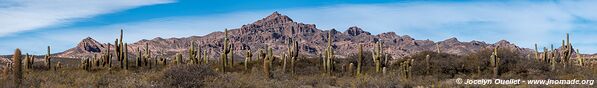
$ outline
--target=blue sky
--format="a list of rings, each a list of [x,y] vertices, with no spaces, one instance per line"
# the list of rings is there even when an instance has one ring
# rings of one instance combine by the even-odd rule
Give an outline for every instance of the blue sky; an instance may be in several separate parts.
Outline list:
[[[455,36],[461,41],[467,41],[476,40],[494,43],[500,40],[507,40],[522,47],[532,48],[535,42],[542,47],[552,44],[558,46],[565,37],[565,33],[570,33],[572,42],[575,47],[581,49],[581,53],[597,53],[597,42],[592,38],[597,38],[597,1],[568,0],[532,1],[513,0],[509,1],[474,1],[464,0],[448,1],[372,0],[261,0],[257,1],[237,0],[99,0],[0,0],[0,43],[0,54],[10,54],[16,48],[20,48],[25,52],[36,54],[42,54],[48,45],[52,46],[54,52],[61,51],[74,47],[82,38],[91,37],[103,43],[112,42],[116,37],[119,29],[125,29],[125,41],[131,43],[142,39],[182,37],[186,37],[194,35],[202,35],[227,28],[236,28],[262,18],[275,11],[290,16],[294,21],[312,24],[316,24],[318,28],[326,30],[334,28],[341,31],[351,26],[357,26],[376,34],[393,31],[400,35],[409,35],[419,40],[430,39],[438,42]]]

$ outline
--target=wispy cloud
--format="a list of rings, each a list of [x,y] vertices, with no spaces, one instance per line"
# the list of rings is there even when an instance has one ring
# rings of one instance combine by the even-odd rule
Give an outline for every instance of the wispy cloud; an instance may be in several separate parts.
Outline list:
[[[133,8],[141,6],[165,3],[173,2],[169,0],[82,0],[14,0],[2,0],[0,6],[0,26],[0,30],[0,36],[4,36],[18,32],[32,30],[52,26],[62,26],[66,23],[81,19],[89,18],[97,15],[109,13],[119,11],[126,9]]]
[[[597,37],[597,6],[594,6],[597,2],[589,1],[550,1],[546,2],[416,2],[381,4],[351,4],[304,8],[278,9],[235,12],[210,15],[158,18],[142,21],[95,27],[82,27],[48,31],[50,33],[63,33],[60,35],[37,33],[49,40],[57,41],[65,43],[52,42],[51,45],[60,46],[59,50],[65,50],[73,46],[81,39],[87,36],[91,36],[103,42],[113,42],[119,29],[126,29],[128,42],[133,42],[142,39],[150,39],[154,37],[183,37],[195,35],[203,35],[215,31],[220,31],[225,28],[237,28],[245,24],[251,23],[276,11],[289,16],[295,21],[317,25],[321,29],[330,29],[335,28],[342,31],[351,26],[358,26],[375,34],[392,31],[402,35],[410,35],[417,39],[428,39],[439,41],[452,37],[456,37],[463,41],[479,40],[493,43],[504,39],[521,46],[531,48],[534,43],[538,43],[541,47],[551,44],[558,46],[565,37],[565,33],[570,32],[572,43],[584,53],[597,53],[597,42],[590,39]],[[19,43],[8,43],[0,46],[19,47]],[[26,39],[13,41],[28,41]]]

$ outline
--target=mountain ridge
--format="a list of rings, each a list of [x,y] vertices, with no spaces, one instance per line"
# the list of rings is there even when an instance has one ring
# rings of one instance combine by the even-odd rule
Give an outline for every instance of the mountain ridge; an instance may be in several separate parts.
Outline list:
[[[527,48],[519,47],[505,40],[502,40],[492,44],[479,41],[461,42],[456,38],[451,38],[441,41],[436,42],[429,40],[417,40],[407,35],[398,35],[394,32],[386,32],[374,35],[356,26],[350,27],[342,33],[334,29],[326,30],[317,29],[315,24],[306,24],[298,22],[294,22],[290,17],[275,12],[270,15],[263,18],[252,23],[243,25],[239,28],[230,29],[228,36],[235,52],[236,56],[244,56],[244,52],[250,50],[254,53],[269,46],[275,50],[275,54],[279,55],[287,50],[285,42],[289,39],[296,39],[299,43],[300,54],[308,56],[316,56],[322,52],[326,46],[328,33],[332,33],[334,40],[333,46],[338,57],[343,58],[355,53],[358,44],[362,44],[365,51],[369,51],[373,50],[374,43],[378,41],[384,42],[384,52],[388,53],[395,59],[400,58],[424,51],[435,51],[439,44],[441,52],[460,55],[478,51],[485,48],[490,49],[498,45],[527,54],[535,51]],[[224,35],[222,31],[216,31],[203,36],[193,36],[178,38],[170,38],[166,39],[159,37],[148,40],[144,39],[130,44],[128,48],[129,55],[137,52],[136,48],[143,48],[146,43],[152,51],[161,51],[159,52],[152,52],[152,55],[157,55],[161,57],[170,58],[177,53],[185,54],[188,47],[193,42],[202,50],[209,50],[211,57],[217,57],[221,48]],[[95,43],[93,39],[89,37],[86,38],[75,47],[57,54],[60,57],[68,57],[72,58],[79,57],[88,57],[94,54],[99,54],[106,50],[113,52],[113,44],[101,44]],[[110,50],[106,47],[112,47]]]

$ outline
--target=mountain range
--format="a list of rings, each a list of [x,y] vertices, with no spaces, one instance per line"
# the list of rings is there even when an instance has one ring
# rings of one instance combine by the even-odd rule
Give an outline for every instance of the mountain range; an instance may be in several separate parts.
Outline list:
[[[304,56],[316,56],[325,50],[327,42],[327,36],[330,32],[333,37],[333,47],[337,57],[342,58],[355,54],[359,45],[363,45],[364,51],[373,51],[375,42],[383,42],[383,51],[395,59],[404,57],[416,53],[424,51],[436,51],[439,46],[439,52],[459,55],[463,55],[478,51],[484,48],[493,48],[497,46],[503,47],[526,54],[534,52],[534,50],[526,48],[519,47],[505,40],[500,41],[492,44],[479,41],[462,42],[455,38],[450,38],[443,41],[436,42],[429,40],[417,40],[407,35],[398,35],[394,32],[386,32],[375,35],[360,28],[355,26],[348,28],[343,33],[335,29],[325,30],[318,29],[315,24],[307,24],[293,21],[290,17],[275,12],[264,18],[249,24],[243,25],[239,28],[232,29],[228,29],[230,42],[233,46],[232,48],[236,56],[244,56],[244,53],[250,50],[254,53],[267,47],[272,47],[275,55],[280,55],[287,50],[287,40],[292,39],[299,42],[299,46],[300,54]],[[218,57],[225,36],[223,32],[219,31],[213,32],[203,36],[194,36],[179,38],[170,38],[166,39],[159,37],[148,40],[144,39],[128,45],[129,54],[136,54],[138,47],[142,51],[146,44],[152,52],[152,55],[157,55],[161,57],[170,58],[177,53],[185,55],[192,42],[194,42],[195,46],[202,50],[208,50],[210,57]],[[99,54],[108,50],[113,53],[114,45],[109,43],[101,43],[88,36],[75,47],[56,54],[59,57],[72,58],[91,57],[95,54]],[[124,35],[126,38],[126,29]]]

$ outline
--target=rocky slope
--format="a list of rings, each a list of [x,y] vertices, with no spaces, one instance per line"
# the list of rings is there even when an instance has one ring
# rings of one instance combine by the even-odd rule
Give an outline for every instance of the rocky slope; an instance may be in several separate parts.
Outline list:
[[[401,58],[418,52],[427,51],[435,51],[437,46],[439,45],[441,52],[461,55],[478,51],[484,48],[492,48],[497,45],[510,48],[512,50],[528,53],[534,51],[526,48],[521,48],[504,40],[492,44],[479,41],[462,42],[455,38],[451,38],[443,41],[436,42],[428,40],[417,40],[407,35],[400,36],[393,32],[388,32],[374,35],[358,27],[351,27],[344,32],[340,32],[334,29],[326,30],[317,29],[315,24],[307,24],[296,22],[287,16],[275,12],[270,15],[262,19],[250,24],[243,25],[239,28],[233,29],[229,29],[229,36],[233,45],[234,53],[242,57],[245,51],[250,50],[254,52],[267,47],[271,47],[275,50],[275,54],[279,55],[285,52],[287,48],[286,40],[291,39],[299,40],[300,54],[307,56],[315,56],[322,52],[326,46],[328,32],[332,34],[334,38],[333,46],[337,55],[341,58],[355,54],[359,44],[363,44],[366,51],[373,50],[374,43],[378,41],[384,42],[384,52],[388,53],[394,58]],[[153,55],[157,55],[161,57],[171,57],[176,53],[181,53],[186,54],[186,50],[190,46],[191,42],[195,42],[196,46],[201,49],[210,51],[211,57],[217,57],[221,48],[224,36],[223,32],[215,32],[202,36],[193,36],[182,38],[170,38],[166,39],[158,37],[150,40],[141,40],[129,45],[128,49],[130,54],[137,52],[137,48],[141,47],[141,51],[146,43],[153,52]],[[94,54],[105,52],[110,46],[113,51],[113,45],[107,43],[103,44],[96,41],[91,38],[85,38],[75,47],[66,51],[57,54],[57,56],[64,57],[89,57]],[[125,38],[127,33],[125,29]]]

